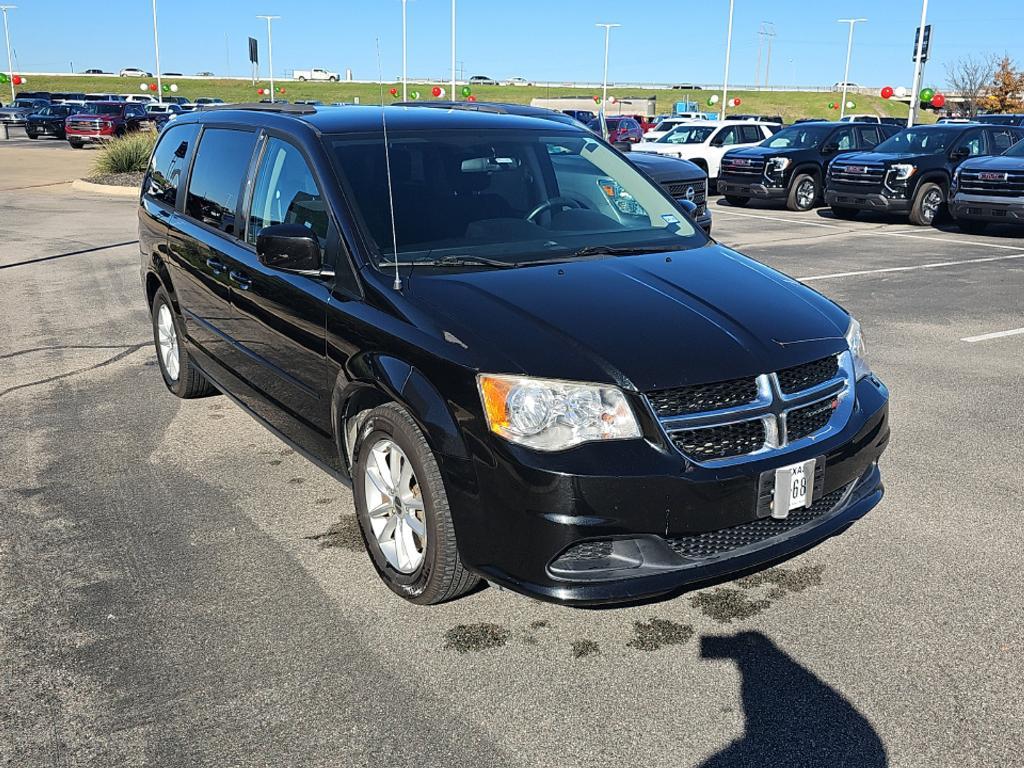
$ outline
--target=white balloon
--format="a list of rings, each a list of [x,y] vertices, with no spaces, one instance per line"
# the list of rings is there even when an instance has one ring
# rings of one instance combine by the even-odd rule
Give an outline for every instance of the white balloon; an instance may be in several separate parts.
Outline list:
[[[894,94],[898,97],[903,98],[907,96],[907,89],[903,86],[895,88]]]
[[[140,90],[143,91],[147,91],[149,86],[145,83],[141,83],[140,86]]]
[[[177,92],[178,88],[177,84],[171,84],[170,87],[170,91],[173,92]]]
[[[713,94],[710,98],[711,103],[718,103],[720,99],[720,98],[717,94]]]

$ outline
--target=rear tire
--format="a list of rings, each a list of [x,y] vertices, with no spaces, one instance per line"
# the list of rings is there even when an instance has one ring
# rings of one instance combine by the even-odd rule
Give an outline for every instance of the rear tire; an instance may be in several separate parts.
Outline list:
[[[373,409],[361,424],[353,458],[353,494],[360,527],[369,556],[380,577],[392,591],[414,604],[431,605],[454,599],[475,587],[481,579],[465,568],[460,557],[444,484],[435,457],[422,432],[406,411],[395,403],[389,403]]]
[[[932,182],[927,182],[920,185],[914,197],[909,216],[910,223],[920,226],[932,226],[940,217],[943,211],[945,196],[944,190],[939,184]]]
[[[787,201],[787,208],[792,211],[803,212],[810,210],[817,204],[820,193],[820,184],[815,176],[808,174],[799,174],[792,181]]]
[[[26,134],[28,138],[33,140],[38,139],[38,134],[37,134],[33,132],[26,131]]]
[[[178,397],[185,399],[197,398],[215,394],[217,391],[193,363],[184,339],[179,319],[166,290],[162,287],[156,291],[151,308],[151,318],[158,363],[165,384],[169,390]]]
[[[853,220],[859,217],[859,209],[836,206],[831,206],[831,213],[837,218],[847,220]]]
[[[731,207],[746,207],[750,201],[750,197],[745,197],[726,194],[724,197]]]

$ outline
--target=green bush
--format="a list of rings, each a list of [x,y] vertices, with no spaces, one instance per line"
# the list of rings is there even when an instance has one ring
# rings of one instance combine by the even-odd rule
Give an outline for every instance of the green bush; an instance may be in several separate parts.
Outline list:
[[[94,164],[94,173],[98,175],[142,172],[146,170],[149,158],[156,141],[157,136],[156,132],[138,131],[112,140],[102,148]]]

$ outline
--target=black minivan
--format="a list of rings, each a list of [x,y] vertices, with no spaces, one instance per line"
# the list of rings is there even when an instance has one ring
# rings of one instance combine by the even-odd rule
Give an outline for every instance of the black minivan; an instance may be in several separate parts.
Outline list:
[[[877,504],[884,494],[877,463],[889,439],[887,390],[868,367],[860,326],[844,309],[808,287],[714,242],[689,219],[682,206],[599,137],[579,128],[524,116],[397,107],[244,105],[181,116],[162,132],[143,185],[139,210],[142,276],[163,380],[181,398],[222,392],[351,489],[370,559],[389,588],[414,603],[437,603],[463,594],[483,579],[544,599],[579,604],[633,601],[779,560],[843,530]]]

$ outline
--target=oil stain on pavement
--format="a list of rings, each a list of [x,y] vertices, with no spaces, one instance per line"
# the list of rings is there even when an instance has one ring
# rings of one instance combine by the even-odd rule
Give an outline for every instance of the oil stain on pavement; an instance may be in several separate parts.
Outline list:
[[[356,518],[352,515],[346,515],[334,523],[324,533],[305,536],[307,540],[317,542],[320,549],[340,548],[351,551],[362,551],[364,547],[362,535]]]
[[[667,619],[653,618],[647,621],[635,621],[633,625],[634,631],[634,637],[627,642],[627,646],[641,651],[654,651],[666,645],[681,645],[686,643],[694,634],[693,626],[680,624]]]
[[[482,623],[464,624],[456,625],[447,631],[445,647],[463,653],[486,650],[505,646],[511,634],[509,629],[493,623],[481,622]]]
[[[735,620],[743,620],[759,614],[768,608],[777,600],[792,592],[800,592],[810,587],[820,585],[825,566],[820,564],[789,569],[775,568],[738,579],[735,583],[736,587],[719,587],[712,590],[699,593],[690,598],[690,604],[707,616],[720,623],[729,623]],[[750,597],[751,591],[767,587],[763,595]]]

